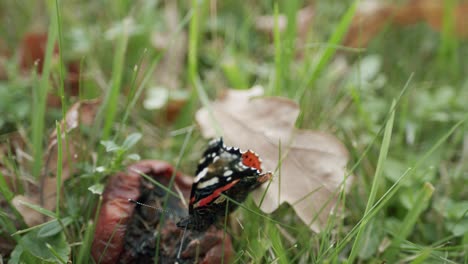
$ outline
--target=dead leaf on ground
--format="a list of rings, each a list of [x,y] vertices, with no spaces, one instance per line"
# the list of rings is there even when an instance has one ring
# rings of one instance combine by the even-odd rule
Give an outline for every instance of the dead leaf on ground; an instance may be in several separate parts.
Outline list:
[[[7,50],[5,42],[1,39],[0,40],[0,80],[4,80],[7,78],[6,67],[6,61],[9,56],[8,50]]]
[[[371,40],[389,24],[403,26],[407,26],[422,22],[427,22],[435,31],[442,31],[445,5],[444,1],[434,0],[412,0],[402,5],[390,4],[385,2],[369,0],[360,3],[356,14],[352,22],[344,41],[344,45],[357,48],[366,47]],[[466,15],[468,12],[468,4],[465,0],[454,7],[453,20],[454,18],[454,33],[459,37],[463,38],[468,37],[468,19]]]
[[[71,106],[67,112],[64,120],[61,121],[62,137],[62,183],[70,177],[75,169],[74,164],[81,159],[83,153],[87,153],[83,148],[83,139],[81,133],[78,128],[82,125],[91,125],[94,121],[100,102],[99,100],[78,102]],[[54,210],[56,203],[56,189],[57,183],[56,179],[57,161],[57,137],[56,130],[49,136],[49,144],[46,152],[44,156],[44,169],[41,177],[41,181],[38,185],[37,191],[31,192],[24,195],[18,195],[13,198],[13,203],[17,205],[21,204],[21,201],[25,201],[39,205],[48,210]],[[19,206],[18,209],[25,221],[30,227],[44,222],[47,219],[41,214],[25,206]]]
[[[182,202],[189,197],[193,178],[174,171],[173,166],[166,162],[155,160],[144,160],[131,165],[126,170],[110,177],[103,194],[103,200],[96,226],[94,239],[91,254],[96,262],[105,263],[152,263],[156,249],[156,243],[158,236],[160,241],[158,249],[159,263],[175,263],[178,249],[181,243],[183,229],[177,227],[175,223],[187,214],[187,208]],[[201,263],[211,264],[224,262],[229,264],[234,255],[230,236],[224,233],[223,229],[213,226],[205,232],[195,232],[187,230],[181,253],[181,263],[193,263],[197,260]],[[167,190],[145,180],[140,174],[147,175],[168,188],[171,177],[176,175],[171,189],[174,193],[178,193],[181,197],[169,195],[166,210],[163,206]],[[128,201],[129,198],[143,203],[152,205],[155,209],[137,205]],[[164,221],[160,222],[162,216]]]
[[[299,113],[299,108],[296,103],[288,99],[276,97],[260,97],[263,93],[263,89],[259,86],[246,91],[239,91],[229,90],[222,98],[211,103],[210,110],[203,108],[196,113],[196,120],[200,125],[203,136],[209,138],[217,136],[215,128],[219,127],[222,131],[222,136],[227,144],[239,147],[245,150],[250,149],[258,153],[263,161],[264,169],[274,171],[279,165],[279,150],[282,154],[280,171],[276,172],[272,182],[267,192],[261,208],[265,213],[270,213],[277,209],[285,201],[292,206],[299,217],[315,232],[319,232],[327,222],[328,216],[337,203],[336,197],[341,185],[344,181],[348,159],[348,152],[341,142],[332,135],[317,131],[296,129],[294,125]],[[264,184],[261,188],[254,193],[254,199],[259,202],[268,184]]]
[[[48,38],[47,33],[27,33],[23,38],[20,48],[20,56],[19,54],[20,61],[20,65],[21,69],[26,70],[32,69],[36,64],[38,73],[42,73]],[[59,51],[57,43],[56,45],[55,43],[53,53],[53,60],[57,60]]]
[[[48,37],[47,33],[29,33],[24,36],[19,49],[19,63],[22,70],[27,73],[28,72],[35,67],[37,67],[37,72],[42,74],[46,50]],[[78,95],[79,91],[80,69],[79,63],[75,61],[65,62],[66,74],[65,85],[66,93],[73,96]],[[60,106],[61,102],[59,97],[49,93],[48,96],[48,106]],[[58,63],[59,59],[59,48],[57,43],[55,43],[52,58],[52,63]],[[53,80],[57,85],[58,87],[58,80]]]

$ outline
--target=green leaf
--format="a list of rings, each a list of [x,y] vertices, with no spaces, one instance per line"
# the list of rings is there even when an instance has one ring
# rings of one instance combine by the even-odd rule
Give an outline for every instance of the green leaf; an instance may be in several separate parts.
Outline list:
[[[122,148],[126,150],[130,149],[133,146],[141,139],[142,135],[143,134],[137,133],[132,133],[127,137],[123,143]]]
[[[134,153],[133,154],[129,154],[127,157],[127,158],[132,160],[139,161],[141,158],[138,154]]]
[[[358,254],[361,259],[367,260],[376,255],[380,242],[381,241],[383,236],[381,230],[381,226],[375,223],[376,222],[371,222],[369,226],[369,228],[365,229],[364,237],[366,237],[366,238],[363,242],[360,250]]]
[[[53,255],[56,254],[62,259],[69,259],[70,252],[71,250],[63,232],[61,232],[53,236],[43,237],[39,237],[39,230],[33,230],[21,238],[20,244],[22,245],[24,251],[28,252],[32,255],[44,261],[51,261],[56,262],[59,260]],[[47,246],[47,244],[54,248],[54,253],[52,253]]]
[[[8,260],[8,264],[15,264],[20,263],[21,257],[24,251],[24,250],[21,244],[17,244],[13,251],[11,252],[9,262]]]
[[[65,227],[72,223],[73,219],[70,217],[66,217],[62,219],[61,220],[62,224],[58,221],[56,219],[49,222],[41,228],[39,229],[38,233],[38,237],[47,237],[55,235],[62,231],[63,227]]]
[[[7,201],[10,201],[14,196],[13,192],[11,192],[2,173],[0,171],[0,192],[4,197]]]
[[[446,227],[446,229],[450,230],[454,236],[462,236],[468,233],[468,218],[466,218],[456,222],[448,221],[445,223]]]
[[[88,188],[88,190],[92,192],[94,194],[102,195],[104,187],[104,185],[100,183],[93,185]]]
[[[106,149],[106,152],[114,152],[121,149],[121,147],[119,146],[114,142],[110,140],[108,141],[102,141],[100,142],[102,146],[103,145]]]
[[[19,202],[24,205],[44,215],[54,218],[56,217],[55,213],[51,211],[34,204],[21,200]]]

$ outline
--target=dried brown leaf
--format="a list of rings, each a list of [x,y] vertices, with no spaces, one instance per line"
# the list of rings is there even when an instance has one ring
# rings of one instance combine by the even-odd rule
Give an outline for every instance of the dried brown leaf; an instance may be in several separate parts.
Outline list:
[[[444,10],[445,6],[444,1],[434,0],[417,0],[409,1],[403,5],[398,5],[390,4],[380,1],[367,0],[360,3],[356,15],[353,20],[344,41],[344,45],[352,47],[366,47],[371,40],[388,24],[403,26],[407,26],[421,22],[427,22],[435,31],[441,31],[443,26]],[[461,2],[453,9],[454,29],[454,33],[459,37],[464,38],[468,36],[468,20],[465,15],[468,11],[468,2]]]
[[[226,143],[244,149],[251,149],[257,152],[263,160],[263,165],[266,170],[275,170],[280,167],[281,169],[275,172],[275,176],[265,196],[261,209],[265,212],[270,213],[277,209],[280,204],[287,202],[293,207],[299,217],[314,231],[319,232],[326,222],[329,214],[336,204],[336,196],[340,186],[344,182],[346,164],[348,160],[348,153],[342,143],[332,135],[316,131],[295,129],[294,125],[299,113],[299,108],[297,104],[288,99],[276,97],[257,97],[263,94],[262,88],[256,87],[246,91],[228,91],[223,98],[212,103],[209,110],[205,108],[198,111],[196,115],[197,121],[200,125],[202,133],[205,137],[213,137],[217,136],[215,128],[219,127],[222,131],[222,135]],[[254,193],[255,200],[259,202],[268,184],[264,184],[262,188]]]

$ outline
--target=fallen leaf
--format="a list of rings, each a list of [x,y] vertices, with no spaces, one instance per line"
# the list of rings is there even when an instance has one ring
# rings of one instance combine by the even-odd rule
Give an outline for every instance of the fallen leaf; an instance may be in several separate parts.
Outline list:
[[[8,50],[7,50],[5,42],[1,39],[0,40],[0,80],[4,80],[7,78],[6,67],[6,61],[9,56]]]
[[[388,25],[408,26],[416,23],[425,22],[429,24],[435,31],[442,31],[445,5],[444,1],[434,0],[413,0],[401,5],[391,4],[381,1],[368,0],[360,2],[358,9],[344,40],[344,45],[351,47],[366,47],[370,41]],[[463,38],[468,37],[468,20],[466,17],[468,10],[468,2],[461,2],[454,7],[452,16],[454,20],[454,32],[456,36]]]
[[[30,204],[38,204],[40,203],[38,195],[32,196],[17,195],[12,199],[12,203],[18,211],[22,216],[25,222],[28,226],[34,226],[39,224],[45,222],[44,217],[41,213],[37,211],[32,209],[24,204],[23,202],[26,202]]]
[[[263,89],[259,86],[246,91],[230,90],[220,99],[210,104],[210,110],[203,108],[196,113],[196,119],[200,126],[203,136],[208,138],[219,136],[216,132],[217,127],[222,130],[221,134],[227,144],[239,147],[245,150],[250,149],[258,153],[263,161],[264,170],[276,171],[261,207],[264,212],[270,213],[277,209],[282,203],[287,202],[292,206],[299,217],[315,232],[319,232],[327,222],[328,216],[336,204],[336,196],[344,179],[346,172],[345,167],[348,161],[348,152],[341,142],[332,135],[322,132],[296,129],[294,126],[300,110],[296,103],[288,99],[277,97],[260,97],[263,93]],[[268,185],[264,184],[260,189],[254,192],[254,199],[259,202]],[[279,163],[281,169],[276,173]]]
[[[19,51],[19,61],[21,69],[25,72],[28,72],[36,66],[38,73],[42,73],[48,37],[47,33],[27,33],[23,39]],[[66,72],[65,86],[67,94],[74,96],[79,95],[80,66],[78,62],[75,61],[65,62]],[[47,100],[49,106],[60,106],[61,102],[60,98],[57,96],[49,93]],[[59,48],[57,43],[55,43],[52,58],[52,63],[58,63],[59,57]],[[54,81],[55,86],[58,86],[58,81]]]
[[[24,70],[28,70],[32,68],[37,64],[37,69],[38,73],[42,73],[43,69],[44,59],[46,51],[47,39],[48,38],[47,33],[27,33],[23,38],[20,48],[20,67]],[[54,59],[58,58],[59,49],[57,44],[54,45],[53,55]]]
[[[193,178],[184,175],[178,172],[174,173],[174,169],[170,164],[163,161],[151,160],[144,160],[129,166],[125,172],[121,172],[110,177],[103,195],[103,200],[97,224],[91,253],[95,261],[101,263],[148,263],[153,262],[157,235],[160,241],[158,252],[160,259],[159,263],[174,263],[181,241],[183,229],[178,228],[175,223],[187,214],[187,208],[180,202],[189,197]],[[221,263],[224,256],[224,263],[230,263],[234,254],[230,236],[225,234],[223,229],[212,227],[205,232],[193,232],[188,230],[185,235],[185,241],[181,253],[181,263],[191,263],[197,260],[207,264]],[[175,175],[174,184],[171,189],[182,197],[169,196],[167,209],[162,208],[166,194],[166,190],[143,179],[140,174],[145,174],[167,187],[172,176]],[[128,199],[151,204],[154,208],[138,206],[128,201]],[[162,225],[159,221],[162,215],[165,220]]]

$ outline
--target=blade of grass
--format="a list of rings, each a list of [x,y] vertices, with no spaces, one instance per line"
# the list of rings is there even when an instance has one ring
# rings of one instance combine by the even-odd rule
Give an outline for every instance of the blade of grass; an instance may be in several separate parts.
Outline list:
[[[463,237],[463,242],[464,252],[468,252],[468,233],[465,233]],[[468,254],[465,254],[464,259],[465,260],[464,263],[468,263]]]
[[[381,184],[382,178],[382,174],[384,166],[386,161],[391,139],[395,113],[394,109],[391,113],[390,117],[386,124],[383,138],[377,165],[371,189],[366,207],[364,214],[367,214],[372,206],[374,205],[378,189]],[[354,241],[350,255],[348,259],[348,263],[354,263],[354,260],[360,250],[362,246],[362,235],[364,231],[365,226],[361,226]],[[391,108],[393,110],[396,104],[393,100]]]
[[[60,263],[67,263],[67,261],[62,258],[55,250],[50,244],[46,243],[46,246],[52,254],[53,255],[55,256]]]
[[[83,243],[79,250],[78,255],[77,262],[75,262],[79,264],[84,263],[88,263],[91,258],[90,253],[90,251],[94,237],[95,230],[96,224],[98,220],[99,213],[95,213],[94,221],[88,221],[88,225],[86,227],[85,235],[83,241]],[[100,210],[102,203],[102,196],[100,196],[99,199],[97,206],[96,212],[100,212]]]
[[[443,2],[443,10],[441,42],[438,52],[439,67],[443,69],[450,67],[450,70],[445,70],[449,75],[450,73],[455,80],[459,72],[459,60],[457,55],[458,51],[458,40],[455,34],[456,20],[456,16],[452,15],[456,13],[456,11],[457,0],[447,0]]]
[[[428,248],[426,248],[410,263],[413,264],[419,264],[426,263],[428,257],[429,257],[432,250]]]
[[[449,137],[464,123],[468,120],[468,114],[463,119],[459,121],[454,125],[453,125],[449,131],[439,138],[439,140],[418,160],[416,162],[413,168],[409,168],[387,191],[375,204],[371,209],[368,214],[365,214],[358,223],[353,228],[337,245],[334,249],[334,253],[337,254],[343,250],[344,248],[355,235],[360,228],[359,227],[366,224],[390,199],[394,196],[401,186],[401,182],[407,178],[409,178],[414,174],[416,170],[420,168],[426,161],[442,144],[446,142]],[[322,260],[325,255],[329,250],[327,250],[322,256],[318,257],[318,262],[322,261]]]
[[[198,72],[197,67],[198,52],[199,30],[199,23],[201,10],[201,6],[203,1],[193,0],[191,2],[192,7],[191,8],[193,11],[189,27],[189,37],[188,60],[188,69],[189,79],[193,84]]]
[[[240,203],[221,193],[221,196],[225,197],[229,202],[234,204],[238,207],[243,209],[251,213],[261,217],[264,219],[281,226],[293,230],[297,229],[296,227],[286,224],[280,222],[276,220],[261,213],[255,211],[251,209],[246,207],[244,204]]]
[[[20,235],[31,231],[37,229],[41,228],[51,223],[52,222],[57,221],[56,217],[55,219],[54,217],[53,220],[42,223],[31,227],[16,231],[15,233],[12,233],[12,236],[16,235]]]
[[[291,63],[294,58],[296,49],[297,27],[297,13],[300,5],[298,0],[290,0],[284,2],[285,6],[285,11],[287,19],[287,23],[286,30],[284,34],[284,39],[283,43],[284,49],[282,54],[283,62],[283,73],[288,75],[291,71]]]
[[[14,235],[17,231],[17,230],[14,223],[8,216],[8,215],[0,211],[0,225],[1,229],[0,230],[3,230],[7,232],[12,235],[11,236],[17,243],[20,239],[20,237],[16,235]]]
[[[229,199],[226,203],[226,206],[224,214],[223,232],[222,249],[221,263],[224,264],[224,260],[225,246],[227,230],[227,224],[229,213]]]
[[[413,229],[416,222],[422,212],[426,209],[429,204],[429,201],[433,194],[434,188],[431,184],[426,182],[423,187],[419,192],[416,197],[416,201],[413,206],[408,212],[403,221],[399,227],[398,232],[395,236],[391,244],[389,249],[384,256],[389,262],[393,262],[396,260],[398,252],[399,252],[401,243],[408,237]]]
[[[108,140],[112,131],[112,128],[116,120],[116,116],[118,107],[119,100],[119,95],[123,73],[123,67],[125,63],[125,54],[127,47],[128,39],[128,35],[126,31],[123,31],[118,39],[117,44],[115,55],[113,63],[112,74],[111,86],[106,95],[105,100],[98,114],[98,125],[102,120],[104,114],[105,116],[104,121],[104,125],[102,131],[101,140]],[[95,127],[98,129],[98,126]]]
[[[191,3],[189,28],[188,51],[188,61],[187,78],[189,82],[192,86],[196,88],[197,84],[198,59],[198,55],[199,27],[199,22],[202,11],[203,1],[192,0]],[[189,99],[186,105],[182,109],[181,113],[178,118],[176,123],[176,127],[185,127],[193,123],[193,113],[195,112],[198,98],[196,96],[200,94],[197,89],[191,89]]]
[[[10,189],[1,171],[0,172],[0,193],[4,196],[5,200],[12,211],[16,218],[16,221],[20,221],[21,226],[25,226],[25,224],[24,220],[22,216],[16,208],[11,201],[14,197],[14,194]]]
[[[267,225],[269,226],[268,231],[268,236],[271,242],[271,246],[273,250],[273,251],[276,255],[276,259],[273,261],[276,263],[280,263],[285,264],[290,263],[288,260],[287,255],[287,251],[283,245],[282,240],[282,238],[274,224],[270,223]]]
[[[157,181],[152,178],[151,176],[147,175],[140,171],[132,170],[134,171],[147,180],[156,186],[160,187],[161,188],[167,193],[177,198],[181,197],[176,193],[171,190],[171,189]]]
[[[227,80],[229,87],[236,89],[245,89],[249,88],[248,75],[242,70],[242,66],[239,61],[236,57],[237,53],[231,52],[235,54],[226,55],[222,62],[221,67],[223,73]]]
[[[193,130],[189,130],[185,138],[181,148],[170,180],[167,189],[171,189],[174,183],[176,175],[176,173],[178,169],[183,156],[185,154],[185,150],[191,137]],[[154,263],[159,263],[159,252],[160,242],[161,236],[158,236],[156,240]],[[163,212],[167,212],[168,210],[167,209],[169,198],[170,193],[166,193],[163,202]],[[165,214],[163,213],[160,217],[159,221],[158,232],[159,234],[161,232],[161,228],[163,227],[165,222],[164,219]]]
[[[52,218],[55,218],[55,213],[51,211],[34,204],[30,203],[26,201],[22,201],[21,199],[20,204],[21,204],[26,206],[44,215],[48,216]]]
[[[113,229],[111,234],[106,242],[106,244],[102,252],[99,253],[101,253],[97,262],[97,263],[101,263],[102,261],[102,260],[106,254],[108,248],[111,246],[111,250],[113,248],[112,243],[114,237],[119,226],[121,226],[124,216],[120,216],[118,221],[117,223]]]
[[[282,52],[281,33],[279,27],[279,16],[278,3],[275,3],[274,8],[274,39],[275,57],[274,55],[275,62],[275,66],[274,83],[273,88],[272,95],[279,95],[281,90],[283,79],[283,71]]]
[[[61,126],[60,122],[56,121],[57,143],[57,162],[56,183],[56,217],[60,219],[60,201],[62,182],[62,168],[63,164],[62,159],[62,139]]]
[[[55,6],[54,10],[58,33],[58,41],[59,63],[59,85],[58,90],[61,103],[62,116],[65,117],[67,107],[66,104],[65,100],[64,81],[64,70],[65,64],[64,66],[63,51],[63,40],[61,24],[60,8],[59,1],[55,0]]]
[[[305,96],[303,96],[306,91],[306,89],[312,86],[322,72],[337,50],[336,46],[340,44],[349,27],[354,16],[356,11],[359,0],[355,0],[347,10],[338,24],[335,30],[327,43],[325,50],[318,62],[312,69],[308,71],[306,79],[303,84],[299,88],[296,94],[295,99],[301,103],[301,107],[303,105]]]
[[[48,88],[50,87],[50,83],[51,61],[57,35],[57,27],[56,20],[52,20],[49,27],[49,33],[47,38],[47,42],[42,74],[39,83],[38,89],[33,88],[34,92],[34,97],[33,109],[31,112],[32,135],[33,158],[33,166],[32,173],[34,178],[38,179],[41,173],[43,162],[43,144],[45,125],[45,113]]]

